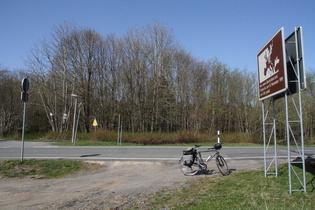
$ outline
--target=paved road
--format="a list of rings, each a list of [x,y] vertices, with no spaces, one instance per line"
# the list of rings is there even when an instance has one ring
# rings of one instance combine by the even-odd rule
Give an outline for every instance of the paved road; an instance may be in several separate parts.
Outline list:
[[[94,160],[177,160],[181,157],[182,151],[187,147],[170,147],[148,146],[127,146],[95,147],[91,146],[87,147],[71,146],[54,146],[48,143],[42,142],[25,142],[24,149],[24,158],[29,159],[35,158],[42,159],[71,159]],[[263,147],[224,147],[220,152],[223,157],[234,160],[255,159],[263,159]],[[12,141],[0,140],[0,159],[17,159],[21,158],[21,141]],[[279,158],[287,158],[287,147],[278,147],[277,152]],[[312,148],[305,148],[305,156],[315,156],[315,147]],[[291,153],[293,157],[299,155],[294,149]]]

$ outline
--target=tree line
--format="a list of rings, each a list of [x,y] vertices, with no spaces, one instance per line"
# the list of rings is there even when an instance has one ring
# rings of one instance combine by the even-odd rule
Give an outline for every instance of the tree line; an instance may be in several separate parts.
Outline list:
[[[45,132],[51,130],[55,132],[70,131],[73,123],[74,103],[75,98],[70,95],[76,94],[79,102],[83,103],[79,124],[79,132],[90,132],[93,120],[97,120],[99,129],[117,130],[118,116],[121,115],[123,130],[131,132],[174,132],[184,130],[192,130],[196,132],[242,132],[251,135],[260,134],[262,129],[261,110],[261,104],[258,99],[257,86],[257,73],[246,69],[232,68],[215,58],[204,61],[197,60],[177,42],[173,33],[159,22],[155,22],[143,28],[133,27],[121,39],[114,34],[102,35],[93,29],[78,27],[74,24],[64,23],[54,27],[51,37],[36,43],[30,51],[26,60],[27,69],[19,71],[10,71],[4,68],[0,68],[0,134],[4,136],[20,131],[22,123],[22,103],[20,99],[20,81],[24,76],[28,76],[31,82],[27,114],[26,132]],[[314,135],[314,108],[315,74],[311,70],[308,74],[308,89],[303,94],[306,135],[312,139]],[[279,103],[279,113],[283,109]]]

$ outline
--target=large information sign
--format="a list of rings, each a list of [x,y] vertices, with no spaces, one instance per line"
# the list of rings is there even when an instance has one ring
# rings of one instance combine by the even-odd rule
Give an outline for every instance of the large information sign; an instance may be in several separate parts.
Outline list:
[[[267,98],[278,94],[285,91],[288,85],[287,82],[286,59],[285,53],[284,34],[284,30],[282,27],[270,40],[257,54],[258,76],[259,82],[258,80],[259,99],[263,100]]]

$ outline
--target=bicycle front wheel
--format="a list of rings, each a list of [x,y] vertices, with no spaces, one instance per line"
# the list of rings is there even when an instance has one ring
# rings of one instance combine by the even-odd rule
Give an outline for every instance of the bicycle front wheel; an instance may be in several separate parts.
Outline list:
[[[179,164],[180,169],[183,174],[189,176],[195,175],[198,172],[199,168],[198,164],[196,163],[194,163],[190,166],[185,164],[185,161],[182,159]]]
[[[216,158],[216,164],[220,172],[223,176],[225,176],[229,174],[229,171],[228,166],[224,158],[220,155],[219,154]]]

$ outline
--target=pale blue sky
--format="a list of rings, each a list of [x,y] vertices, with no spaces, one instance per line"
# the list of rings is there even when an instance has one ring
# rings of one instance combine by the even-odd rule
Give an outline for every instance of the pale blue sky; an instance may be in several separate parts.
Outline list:
[[[214,0],[105,0],[0,0],[0,66],[13,70],[21,68],[25,68],[24,63],[27,54],[37,41],[50,37],[53,27],[65,22],[74,22],[78,26],[91,28],[105,36],[110,33],[122,38],[132,26],[144,27],[157,20],[173,32],[175,37],[180,44],[197,59],[207,61],[215,57],[232,68],[246,68],[250,71],[257,72],[256,56],[258,52],[280,28],[284,26],[285,38],[291,34],[295,27],[303,26],[305,61],[306,70],[315,68],[315,0]]]

